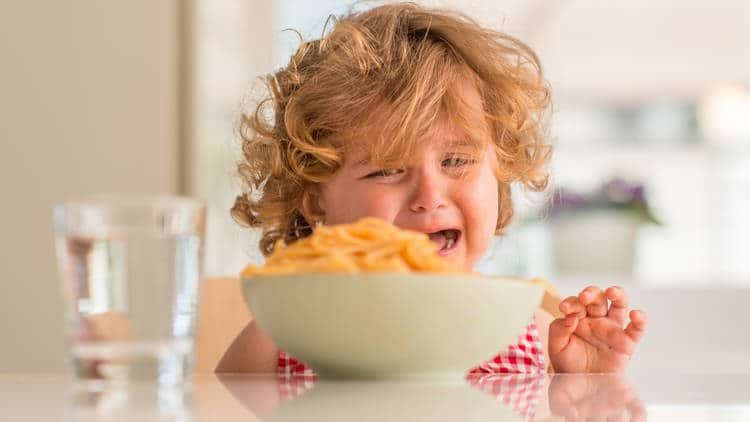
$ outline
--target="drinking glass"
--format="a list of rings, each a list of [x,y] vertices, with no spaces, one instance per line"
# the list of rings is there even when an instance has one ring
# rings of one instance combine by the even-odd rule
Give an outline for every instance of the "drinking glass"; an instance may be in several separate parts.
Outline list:
[[[57,258],[66,310],[68,364],[74,381],[91,385],[124,384],[134,380],[154,381],[161,386],[178,386],[187,381],[193,365],[196,316],[202,262],[205,219],[205,205],[199,200],[181,197],[120,197],[108,196],[56,204],[53,211]]]

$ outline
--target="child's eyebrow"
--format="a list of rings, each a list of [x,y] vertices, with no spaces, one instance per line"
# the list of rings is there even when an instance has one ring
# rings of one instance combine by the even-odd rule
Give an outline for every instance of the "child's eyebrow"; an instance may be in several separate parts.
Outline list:
[[[370,159],[368,158],[364,158],[359,160],[354,163],[355,166],[360,167],[368,165],[370,163]]]
[[[452,149],[463,150],[468,149],[472,149],[472,150],[477,148],[477,144],[469,139],[465,138],[456,138],[454,139],[448,139],[444,140],[444,144],[443,148],[447,151]]]
[[[351,163],[351,167],[354,169],[358,169],[368,167],[372,162],[370,158],[360,158],[362,159],[353,160]]]
[[[470,139],[466,137],[457,137],[453,138],[442,139],[440,143],[443,143],[443,148],[473,148],[477,145]],[[372,158],[368,156],[364,156],[366,157],[356,159],[352,161],[352,167],[364,167],[370,165],[372,162]]]

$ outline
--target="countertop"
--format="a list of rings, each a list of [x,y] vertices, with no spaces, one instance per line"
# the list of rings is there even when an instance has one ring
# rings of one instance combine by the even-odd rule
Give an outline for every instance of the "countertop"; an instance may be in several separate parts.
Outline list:
[[[274,375],[196,375],[185,389],[159,389],[148,383],[134,383],[127,387],[94,392],[80,388],[61,375],[0,374],[0,420],[78,420],[85,421],[118,420],[282,421],[297,420],[314,421],[483,420],[504,421],[589,420],[750,421],[750,386],[748,374],[652,374],[622,375],[491,375],[472,377],[420,377],[384,380],[316,380],[308,378],[281,379]]]

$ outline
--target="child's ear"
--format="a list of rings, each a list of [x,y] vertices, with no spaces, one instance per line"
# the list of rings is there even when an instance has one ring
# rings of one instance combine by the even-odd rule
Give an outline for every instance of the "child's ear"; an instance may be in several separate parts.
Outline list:
[[[302,215],[310,226],[314,227],[316,224],[325,222],[325,210],[322,204],[322,196],[321,191],[318,185],[314,185],[305,189],[302,197],[301,206]]]

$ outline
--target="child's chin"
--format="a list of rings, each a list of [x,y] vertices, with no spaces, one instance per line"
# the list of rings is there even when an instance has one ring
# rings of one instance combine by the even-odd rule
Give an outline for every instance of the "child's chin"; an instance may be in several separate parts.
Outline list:
[[[448,255],[443,257],[444,259],[457,268],[464,271],[469,271],[469,272],[473,271],[473,263],[469,262],[463,254],[459,251],[455,251]]]

